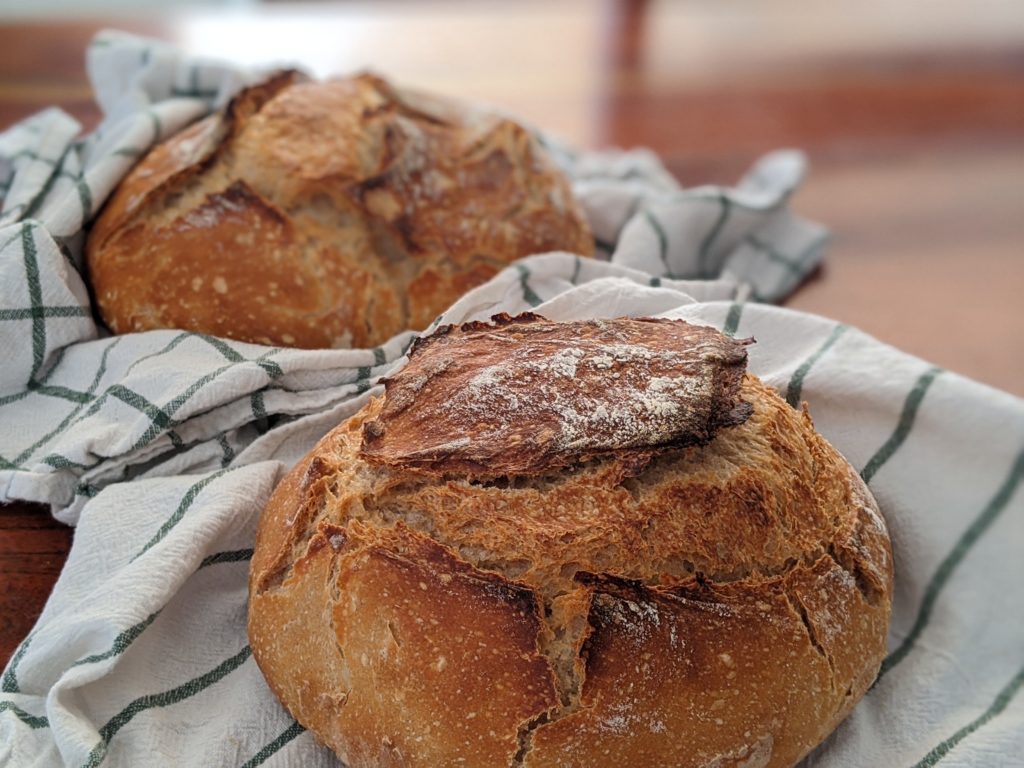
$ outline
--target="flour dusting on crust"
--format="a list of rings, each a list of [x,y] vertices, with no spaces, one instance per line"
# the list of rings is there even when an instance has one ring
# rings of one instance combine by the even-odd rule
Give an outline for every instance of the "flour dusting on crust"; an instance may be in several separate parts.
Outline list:
[[[547,471],[613,452],[625,452],[648,458],[663,448],[707,443],[719,429],[744,422],[751,409],[739,399],[740,384],[746,365],[746,341],[733,340],[714,329],[680,321],[628,318],[555,323],[530,314],[516,317],[496,316],[494,324],[476,323],[444,328],[415,345],[406,368],[386,383],[386,400],[379,417],[364,427],[363,455],[373,462],[432,471],[507,476]]]

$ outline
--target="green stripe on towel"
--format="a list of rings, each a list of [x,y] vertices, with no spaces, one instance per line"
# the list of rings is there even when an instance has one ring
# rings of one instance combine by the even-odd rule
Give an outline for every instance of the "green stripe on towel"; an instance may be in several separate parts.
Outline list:
[[[49,727],[49,723],[48,718],[41,716],[35,716],[28,713],[9,700],[0,701],[0,713],[6,711],[10,711],[24,723],[33,729],[39,729]]]
[[[960,537],[953,548],[941,563],[926,587],[914,624],[898,648],[883,661],[875,685],[893,668],[907,656],[930,620],[937,599],[958,566],[972,547],[1004,511],[1024,477],[1024,449],[1022,449],[1004,482],[983,510]]]
[[[738,327],[745,304],[744,302],[733,302],[730,307],[723,327],[723,333],[728,336],[734,337]]]
[[[861,475],[865,483],[869,483],[876,473],[895,453],[909,435],[913,427],[917,412],[925,395],[938,375],[942,374],[942,369],[935,367],[931,367],[923,374],[919,378],[905,400],[898,424],[891,436],[868,462],[862,471]]]
[[[43,366],[46,346],[46,325],[41,314],[36,315],[36,310],[43,310],[42,288],[33,229],[29,227],[22,227],[22,248],[30,301],[33,310],[32,331],[33,364],[29,378],[34,380]]]
[[[731,211],[732,201],[723,194],[719,193],[717,198],[720,208],[719,215],[701,244],[699,250],[698,261],[699,277],[708,278],[713,276],[708,266],[708,261],[710,257],[712,247],[723,229]]]
[[[531,274],[529,269],[521,264],[516,264],[515,266],[520,275],[520,283],[524,300],[532,307],[535,307],[542,303],[542,299],[538,296],[529,284],[529,279]]]
[[[174,513],[165,522],[157,532],[132,560],[137,559],[164,538],[180,521],[203,489],[221,476],[233,470],[229,468],[219,471],[202,479],[190,487],[182,499]]]
[[[251,647],[245,646],[240,652],[226,660],[212,670],[170,690],[155,694],[144,695],[134,700],[104,725],[100,730],[101,741],[92,749],[85,764],[85,768],[95,768],[102,763],[107,754],[108,745],[117,732],[133,719],[138,714],[149,709],[169,706],[190,698],[215,684],[239,667],[251,656]]]
[[[94,663],[108,659],[121,654],[138,638],[147,627],[151,625],[160,613],[159,609],[145,619],[120,633],[116,636],[110,649],[105,652],[88,656],[74,662],[71,667]]]
[[[249,760],[240,767],[243,768],[254,768],[262,764],[270,757],[290,742],[307,730],[295,720],[289,727],[276,738],[262,748]]]
[[[219,552],[204,558],[199,567],[204,568],[219,563],[242,562],[250,560],[253,554],[253,549],[239,549],[241,550],[225,551]]]
[[[81,400],[76,407],[69,412],[56,427],[48,432],[21,453],[16,460],[19,465],[24,463],[34,452],[40,448],[74,421],[85,405],[94,399],[95,392],[106,370],[110,352],[124,339],[122,335],[112,340],[105,348],[101,356],[99,365],[86,392],[88,399]],[[57,367],[53,365],[52,371]]]
[[[840,324],[835,326],[826,341],[795,370],[787,388],[786,399],[788,404],[794,408],[798,408],[801,402],[802,388],[807,375],[820,358],[828,351],[850,327]]]
[[[88,317],[92,315],[87,308],[75,305],[66,305],[64,306],[34,306],[30,308],[12,309],[6,309],[0,310],[0,320],[21,320],[30,318],[37,320],[52,317]]]
[[[0,690],[6,693],[20,693],[20,687],[18,683],[16,674],[17,668],[28,649],[34,637],[34,633],[30,633],[20,645],[10,660],[1,680],[0,681]]]
[[[927,754],[922,760],[915,764],[914,768],[929,768],[939,762],[965,738],[989,722],[1003,712],[1019,691],[1024,681],[1024,668],[1023,666],[1004,688],[999,693],[988,709],[980,716],[972,721],[942,742]]]
[[[668,262],[668,237],[661,223],[649,211],[643,210],[643,216],[654,232],[658,241],[658,249],[660,261],[662,262],[664,273],[666,277],[673,278],[674,274]]]

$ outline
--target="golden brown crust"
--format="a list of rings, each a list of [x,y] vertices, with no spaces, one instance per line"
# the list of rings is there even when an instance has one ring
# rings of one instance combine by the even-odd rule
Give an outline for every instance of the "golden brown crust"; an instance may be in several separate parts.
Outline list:
[[[477,765],[507,765],[519,749],[519,726],[553,707],[556,701],[553,678],[535,644],[540,622],[534,594],[495,575],[476,572],[427,537],[400,527],[381,531],[356,524],[342,531],[324,527],[311,539],[308,553],[281,586],[259,595],[260,614],[285,621],[284,631],[253,632],[252,641],[279,696],[290,704],[293,714],[352,766],[449,765],[463,757]],[[324,664],[308,659],[317,669],[297,675],[288,671],[298,649],[309,648],[310,641],[330,647],[332,659]],[[298,598],[305,604],[296,615],[288,606]]]
[[[288,71],[238,94],[223,114],[208,118],[154,148],[122,181],[97,220],[86,245],[90,278],[103,320],[117,333],[172,327],[263,343],[302,347],[373,346],[406,328],[422,328],[466,290],[487,280],[515,258],[556,249],[592,256],[594,240],[566,181],[526,130],[510,121],[438,99],[402,91],[371,75],[314,83]]]
[[[287,71],[276,74],[264,82],[240,92],[229,104],[223,115],[212,115],[199,121],[170,138],[154,146],[142,161],[131,170],[105,205],[102,212],[93,225],[89,240],[92,248],[114,236],[118,230],[127,227],[136,215],[158,210],[163,205],[162,194],[181,192],[210,166],[225,146],[225,138],[240,133],[241,123],[281,90],[302,79],[297,72]]]
[[[453,472],[442,475],[366,462],[359,454],[364,424],[378,418],[385,404],[377,399],[326,437],[278,488],[261,521],[251,580],[250,630],[255,657],[286,706],[354,766],[460,764],[486,766],[790,766],[829,733],[867,690],[883,657],[892,595],[892,559],[884,524],[863,483],[845,460],[814,431],[807,413],[792,409],[760,381],[747,375],[741,389],[753,412],[744,424],[723,429],[706,445],[669,449],[637,472],[614,454],[542,474],[484,479]],[[360,719],[330,731],[331,706],[322,711],[294,686],[311,663],[320,675],[340,663],[336,637],[391,649],[381,615],[393,623],[438,620],[436,632],[401,641],[406,658],[421,654],[396,676],[382,659],[373,698],[360,686],[319,680],[309,684],[323,695],[360,690]],[[497,668],[470,658],[452,672],[455,688],[441,684],[428,666],[436,645],[476,632],[504,645]],[[486,704],[492,719],[486,755],[468,748],[461,719]],[[515,690],[484,684],[507,665],[518,675]],[[457,582],[480,587],[448,602],[439,585]],[[460,735],[447,739],[436,731],[437,712],[452,712],[441,724]],[[401,738],[400,759],[388,751]],[[469,702],[453,690],[474,691]]]
[[[593,630],[584,650],[588,665],[579,709],[535,730],[525,766],[653,765],[695,766],[716,765],[791,765],[822,736],[817,727],[807,734],[806,723],[819,721],[820,692],[830,689],[829,665],[807,644],[799,617],[795,616],[778,584],[732,584],[714,588],[698,585],[667,592],[606,582],[598,586],[589,620]]]

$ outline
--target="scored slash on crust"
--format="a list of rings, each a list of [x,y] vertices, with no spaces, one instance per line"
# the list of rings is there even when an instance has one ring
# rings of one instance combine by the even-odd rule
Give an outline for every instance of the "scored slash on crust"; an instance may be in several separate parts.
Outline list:
[[[750,340],[733,340],[708,327],[692,325],[680,320],[628,319],[556,323],[531,313],[516,316],[498,315],[490,322],[445,326],[413,345],[407,366],[385,381],[386,397],[380,416],[365,425],[361,456],[374,463],[438,473],[457,472],[484,478],[545,473],[610,453],[629,462],[628,472],[635,474],[663,450],[708,443],[719,429],[743,423],[752,410],[739,396]]]

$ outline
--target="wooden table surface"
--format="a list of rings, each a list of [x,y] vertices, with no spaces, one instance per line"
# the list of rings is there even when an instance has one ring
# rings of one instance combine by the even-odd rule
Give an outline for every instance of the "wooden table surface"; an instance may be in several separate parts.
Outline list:
[[[787,302],[788,306],[834,317],[937,364],[1020,396],[1024,393],[1024,176],[1024,26],[1016,4],[1001,2],[869,2],[854,4],[662,2],[621,0],[517,3],[392,0],[380,3],[273,4],[230,15],[194,11],[176,17],[0,22],[0,128],[55,103],[90,127],[99,119],[85,72],[84,49],[97,29],[115,27],[168,40],[189,52],[251,64],[293,61],[320,76],[370,67],[405,83],[496,104],[585,148],[649,145],[684,184],[731,183],[761,153],[780,146],[801,146],[811,158],[811,173],[792,204],[796,212],[829,225],[835,235],[824,267]],[[0,508],[0,667],[33,624],[61,569],[73,536],[42,508],[16,503]]]

